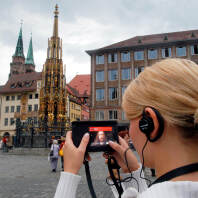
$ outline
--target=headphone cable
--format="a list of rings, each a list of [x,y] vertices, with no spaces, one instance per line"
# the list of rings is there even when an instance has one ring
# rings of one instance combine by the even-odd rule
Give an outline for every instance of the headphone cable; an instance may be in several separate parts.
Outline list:
[[[152,181],[144,177],[142,177],[142,174],[144,166],[144,150],[149,140],[148,137],[143,147],[142,152],[142,167],[140,173],[140,178],[145,180],[149,182],[149,186],[150,186],[152,182],[150,182]]]

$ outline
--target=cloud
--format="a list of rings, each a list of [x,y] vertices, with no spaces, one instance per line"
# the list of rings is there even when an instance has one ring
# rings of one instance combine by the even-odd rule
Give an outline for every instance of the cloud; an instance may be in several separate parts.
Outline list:
[[[52,36],[53,22],[53,13],[55,4],[58,3],[59,7],[59,34],[63,41],[63,61],[67,66],[67,79],[74,77],[76,73],[90,73],[90,57],[84,51],[100,48],[135,36],[142,35],[186,30],[193,29],[197,29],[197,13],[198,1],[190,0],[176,0],[172,1],[162,0],[107,0],[102,0],[98,1],[94,0],[70,0],[66,1],[62,0],[19,0],[15,1],[11,0],[7,0],[1,5],[0,12],[1,19],[0,24],[0,64],[4,69],[1,73],[0,85],[6,82],[9,73],[11,60],[15,50],[20,26],[20,20],[23,19],[23,31],[24,53],[26,56],[30,38],[30,32],[32,32],[33,38],[33,45],[35,62],[37,71],[41,71],[46,59],[47,45],[47,40]]]

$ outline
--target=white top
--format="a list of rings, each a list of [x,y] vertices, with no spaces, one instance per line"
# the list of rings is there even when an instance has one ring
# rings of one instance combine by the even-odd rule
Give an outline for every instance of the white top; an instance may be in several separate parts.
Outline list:
[[[198,198],[198,182],[185,181],[181,181],[173,182],[169,181],[153,185],[149,188],[148,189],[145,181],[139,177],[141,168],[141,166],[138,170],[133,172],[133,176],[137,179],[139,186],[139,193],[137,190],[137,184],[135,180],[131,180],[130,184],[126,183],[125,182],[123,186],[124,192],[121,198]],[[58,184],[54,198],[75,198],[76,196],[76,190],[81,178],[81,176],[75,175],[71,173],[63,172],[61,172],[61,176]],[[112,191],[115,197],[117,198],[118,196],[117,192],[113,186]],[[120,176],[124,177],[129,176],[129,174],[123,174]]]

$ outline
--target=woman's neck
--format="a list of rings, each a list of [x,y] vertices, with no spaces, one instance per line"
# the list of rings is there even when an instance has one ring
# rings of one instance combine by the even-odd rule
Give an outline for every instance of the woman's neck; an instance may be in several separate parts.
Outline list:
[[[173,139],[167,143],[165,147],[159,148],[155,153],[155,163],[156,174],[158,178],[159,177],[170,171],[180,167],[194,163],[198,163],[198,147],[197,145],[192,143],[191,145],[188,141],[188,143],[184,145],[181,141],[178,141],[178,139]],[[198,181],[198,172],[194,172],[189,174],[183,175],[173,179],[173,181],[185,180],[194,181]]]

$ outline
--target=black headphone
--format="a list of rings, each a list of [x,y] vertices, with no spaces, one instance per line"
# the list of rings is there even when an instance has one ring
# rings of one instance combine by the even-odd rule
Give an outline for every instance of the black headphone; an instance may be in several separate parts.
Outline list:
[[[155,113],[159,123],[159,127],[158,132],[155,138],[151,139],[150,135],[154,129],[154,126],[153,119],[147,115],[146,116],[145,108],[143,111],[141,120],[139,122],[139,128],[146,136],[150,142],[154,142],[158,140],[162,135],[164,130],[164,120],[160,113],[154,108],[152,107],[150,107]]]

